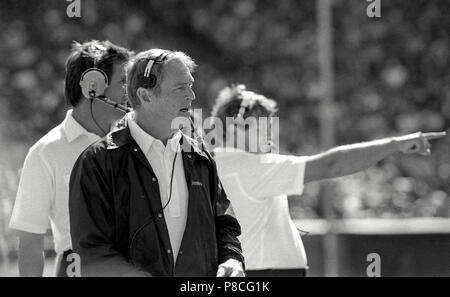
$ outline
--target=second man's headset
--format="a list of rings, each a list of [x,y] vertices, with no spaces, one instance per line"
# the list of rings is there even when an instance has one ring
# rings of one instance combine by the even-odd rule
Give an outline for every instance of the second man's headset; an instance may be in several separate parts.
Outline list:
[[[238,113],[235,117],[234,120],[237,125],[244,126],[245,124],[244,114],[252,103],[254,99],[250,98],[246,98],[245,96],[241,96],[242,98]],[[275,146],[274,142],[272,140],[272,133],[269,133],[269,138],[263,149],[265,153],[270,153]],[[270,116],[270,123],[272,126],[272,119]]]
[[[96,99],[117,109],[121,111],[126,113],[132,110],[128,107],[118,103],[108,98],[104,95],[105,91],[109,84],[108,77],[106,73],[102,70],[96,67],[92,67],[84,71],[81,76],[79,83],[84,97],[91,99],[91,100]]]

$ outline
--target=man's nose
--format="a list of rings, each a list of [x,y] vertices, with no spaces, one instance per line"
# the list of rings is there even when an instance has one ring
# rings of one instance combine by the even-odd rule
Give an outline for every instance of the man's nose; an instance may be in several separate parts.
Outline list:
[[[188,97],[188,98],[190,101],[194,101],[196,98],[196,96],[193,90],[191,88],[189,96]]]

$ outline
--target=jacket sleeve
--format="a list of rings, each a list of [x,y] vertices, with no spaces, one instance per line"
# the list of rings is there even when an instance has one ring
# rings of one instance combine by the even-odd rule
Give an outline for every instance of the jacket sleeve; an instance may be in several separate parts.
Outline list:
[[[73,168],[71,175],[69,189],[69,202],[70,228],[73,250],[80,256],[81,262],[81,276],[151,276],[147,272],[143,272],[128,262],[126,258],[115,249],[114,242],[115,234],[114,205],[113,198],[111,194],[111,182],[108,177],[104,168],[105,161],[98,162],[98,156],[90,153],[89,148],[79,157]]]
[[[211,188],[216,193],[212,193],[215,198],[215,212],[216,233],[218,245],[218,254],[219,264],[223,263],[230,258],[238,260],[244,264],[244,258],[242,253],[241,244],[237,237],[241,234],[241,228],[236,218],[231,204],[223,188],[220,180],[218,176],[216,165],[211,157],[213,171],[211,176],[212,180]]]

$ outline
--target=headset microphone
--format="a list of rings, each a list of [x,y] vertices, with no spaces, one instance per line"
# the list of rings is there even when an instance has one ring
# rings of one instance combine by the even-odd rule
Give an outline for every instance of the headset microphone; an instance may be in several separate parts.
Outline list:
[[[191,125],[191,129],[196,140],[199,144],[202,148],[204,144],[203,136],[199,134],[197,128],[195,127],[193,122],[191,118],[189,116],[189,118]]]
[[[101,96],[95,96],[94,99],[96,99],[108,105],[112,106],[112,107],[125,113],[131,112],[132,110],[132,108],[130,108],[124,105],[118,103],[110,99],[103,95],[99,95]]]

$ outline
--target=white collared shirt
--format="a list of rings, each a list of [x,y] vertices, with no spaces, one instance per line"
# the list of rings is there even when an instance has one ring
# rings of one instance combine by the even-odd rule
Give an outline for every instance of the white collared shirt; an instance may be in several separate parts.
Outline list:
[[[287,195],[301,194],[303,189],[305,166],[307,158],[275,154],[254,154],[239,150],[218,148],[214,150],[218,173],[226,193],[233,206],[236,217],[241,226],[242,233],[240,239],[247,269],[251,270],[272,269],[290,269],[307,268],[307,258],[301,238],[297,229],[290,217]]]
[[[78,123],[72,116],[72,110],[68,110],[64,120],[34,144],[29,150],[24,162],[14,207],[9,226],[10,228],[37,234],[45,234],[50,221],[56,253],[71,249],[71,245],[68,202],[68,196],[70,173],[75,162],[83,150],[101,137],[89,132]]]
[[[128,114],[128,123],[131,134],[143,152],[152,168],[158,180],[162,206],[166,205],[168,201],[170,193],[170,183],[172,172],[173,162],[175,158],[175,154],[177,154],[174,168],[172,186],[172,193],[169,204],[164,210],[165,219],[168,230],[174,261],[176,261],[185,229],[187,216],[188,198],[188,189],[185,176],[180,147],[179,143],[182,136],[181,131],[177,131],[167,142],[166,146],[159,140],[146,133],[134,120],[132,114]]]

